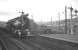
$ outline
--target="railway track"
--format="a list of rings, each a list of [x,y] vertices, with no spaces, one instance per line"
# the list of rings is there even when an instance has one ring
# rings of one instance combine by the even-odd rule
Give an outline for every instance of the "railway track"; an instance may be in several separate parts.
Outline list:
[[[13,37],[10,37],[12,36],[4,31],[0,30],[0,50],[27,50],[22,48],[24,47],[18,45],[20,44],[16,44],[19,42],[13,42],[17,40],[13,40]],[[15,38],[14,37],[14,39],[15,39]]]
[[[6,47],[1,39],[0,40],[0,50],[6,50]]]
[[[35,43],[36,42],[33,43],[28,40],[30,39],[26,40],[28,39],[24,39],[22,40],[21,38],[20,41],[17,37],[17,39],[12,37],[8,34],[6,32],[0,31],[1,35],[0,36],[0,47],[1,45],[0,49],[3,50],[43,50],[42,46],[41,48],[40,45]],[[21,41],[25,40],[25,43],[24,43]],[[28,44],[27,45],[27,43],[28,43]]]
[[[66,42],[55,39],[45,37],[41,36],[34,36],[26,37],[26,39],[22,39],[11,37],[12,35],[7,34],[6,32],[0,31],[0,50],[78,50],[78,45],[74,46],[76,45],[68,42]],[[69,45],[68,46],[68,44],[69,44]]]

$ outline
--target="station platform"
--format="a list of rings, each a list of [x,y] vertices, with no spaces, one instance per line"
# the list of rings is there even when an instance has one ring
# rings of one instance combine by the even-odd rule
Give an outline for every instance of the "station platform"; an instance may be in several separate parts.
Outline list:
[[[52,38],[60,40],[68,41],[69,42],[78,43],[78,34],[72,35],[74,34],[45,34],[43,35],[39,35],[42,36]]]

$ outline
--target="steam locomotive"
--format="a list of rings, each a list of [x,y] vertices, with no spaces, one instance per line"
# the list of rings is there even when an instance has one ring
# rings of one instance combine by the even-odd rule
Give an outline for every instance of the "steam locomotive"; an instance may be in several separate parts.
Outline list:
[[[7,24],[5,28],[9,31],[13,33],[12,34],[18,37],[23,37],[28,35],[29,33],[30,35],[30,22],[28,21],[30,21],[28,17],[26,17],[30,14],[22,14],[22,15],[16,18],[10,20],[5,24]]]

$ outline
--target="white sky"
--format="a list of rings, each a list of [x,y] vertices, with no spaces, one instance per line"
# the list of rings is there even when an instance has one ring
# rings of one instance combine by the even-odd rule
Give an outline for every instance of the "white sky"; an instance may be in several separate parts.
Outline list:
[[[41,21],[41,20],[47,22],[45,21],[50,21],[52,16],[53,20],[53,21],[58,20],[58,12],[62,12],[60,13],[61,15],[61,19],[64,19],[64,14],[61,13],[64,11],[64,6],[66,5],[70,6],[71,5],[76,8],[78,8],[77,6],[78,4],[77,5],[78,0],[0,0],[0,20],[2,21],[6,21],[10,19],[14,18],[20,15],[18,12],[22,10],[24,10],[25,13],[29,13],[30,16],[29,17],[30,19],[33,14],[33,18],[36,22]]]

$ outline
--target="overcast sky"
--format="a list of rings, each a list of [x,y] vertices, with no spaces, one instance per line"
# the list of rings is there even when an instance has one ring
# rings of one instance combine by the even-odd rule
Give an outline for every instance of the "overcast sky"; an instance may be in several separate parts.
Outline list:
[[[0,0],[0,20],[3,21],[1,20],[6,21],[8,20],[16,17],[20,15],[18,12],[23,10],[25,13],[29,13],[29,17],[30,19],[32,15],[33,17],[33,19],[37,22],[42,20],[43,21],[50,21],[51,17],[53,18],[53,21],[58,20],[58,14],[60,11],[61,19],[64,19],[64,14],[61,13],[65,11],[64,10],[65,5],[70,6],[72,5],[74,8],[78,8],[77,4],[78,6],[78,0]]]

